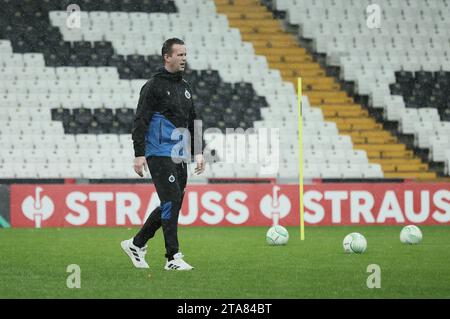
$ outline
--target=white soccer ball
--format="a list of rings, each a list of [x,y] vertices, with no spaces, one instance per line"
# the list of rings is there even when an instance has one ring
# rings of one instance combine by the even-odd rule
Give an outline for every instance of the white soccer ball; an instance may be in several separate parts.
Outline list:
[[[287,229],[282,226],[278,225],[270,227],[266,234],[266,240],[269,245],[273,246],[280,245],[284,245],[288,242],[289,236]]]
[[[405,244],[419,244],[422,240],[422,233],[420,229],[417,226],[413,225],[404,226],[400,233],[400,241]]]
[[[367,242],[365,238],[362,234],[355,232],[349,234],[344,238],[343,243],[343,247],[345,252],[348,253],[355,253],[360,254],[364,252],[366,250],[367,246]]]

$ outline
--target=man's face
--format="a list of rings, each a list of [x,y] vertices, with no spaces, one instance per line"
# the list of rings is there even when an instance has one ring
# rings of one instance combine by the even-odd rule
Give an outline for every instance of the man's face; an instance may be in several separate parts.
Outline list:
[[[171,56],[167,55],[165,55],[165,59],[167,68],[172,72],[175,72],[184,71],[186,66],[186,49],[185,45],[175,44],[172,47],[172,54]]]

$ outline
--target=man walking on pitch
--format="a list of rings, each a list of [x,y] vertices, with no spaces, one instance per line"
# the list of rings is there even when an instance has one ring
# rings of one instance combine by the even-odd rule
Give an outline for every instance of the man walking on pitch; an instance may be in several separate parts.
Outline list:
[[[132,238],[121,242],[122,249],[127,253],[136,268],[150,268],[145,260],[147,241],[152,238],[157,230],[162,226],[165,243],[167,261],[165,266],[165,270],[190,270],[194,268],[183,260],[183,256],[179,249],[177,230],[178,218],[182,203],[187,179],[187,168],[186,163],[191,155],[195,156],[196,165],[195,173],[200,174],[205,170],[205,164],[201,150],[189,152],[189,148],[194,150],[194,122],[196,116],[192,99],[192,92],[188,83],[181,77],[186,65],[186,48],[183,41],[176,38],[165,40],[162,49],[162,57],[165,65],[142,87],[140,95],[132,132],[132,136],[135,155],[134,170],[139,176],[143,177],[143,168],[146,172],[148,167],[161,203],[149,216],[138,233]],[[185,134],[187,129],[191,135],[188,141],[189,134]],[[185,147],[190,143],[190,147]]]

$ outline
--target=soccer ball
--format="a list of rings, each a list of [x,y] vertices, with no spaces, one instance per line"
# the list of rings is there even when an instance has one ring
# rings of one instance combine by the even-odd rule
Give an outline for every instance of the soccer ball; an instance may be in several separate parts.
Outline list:
[[[274,226],[273,226],[267,231],[266,236],[266,240],[269,245],[273,246],[280,245],[284,245],[288,242],[289,236],[287,229],[282,226],[278,225]]]
[[[419,244],[422,240],[422,233],[420,229],[417,226],[413,225],[404,226],[400,233],[400,241],[405,244]]]
[[[345,252],[348,253],[355,253],[360,254],[364,252],[366,250],[367,246],[367,242],[365,238],[362,234],[355,232],[349,234],[344,238],[343,243],[343,247]]]

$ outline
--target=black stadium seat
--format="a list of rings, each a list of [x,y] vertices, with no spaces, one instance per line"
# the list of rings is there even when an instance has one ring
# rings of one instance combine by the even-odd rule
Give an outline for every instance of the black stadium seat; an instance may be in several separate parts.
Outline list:
[[[123,69],[126,65],[126,63],[123,55],[119,55],[115,54],[109,58],[108,63],[109,66],[117,67],[119,70]]]
[[[73,42],[73,51],[76,52],[77,56],[81,58],[79,59],[87,60],[93,52],[93,49],[91,43],[88,41],[75,41],[77,42]]]
[[[110,42],[102,41],[95,41],[94,44],[95,53],[100,57],[108,59],[106,58],[108,58],[114,54],[114,50]]]
[[[80,108],[75,108],[73,111],[73,116],[75,121],[79,124],[84,127],[86,127],[92,122],[94,118],[91,110],[87,108],[82,108],[84,107]]]
[[[95,54],[91,54],[87,61],[88,64],[86,65],[96,67],[101,67],[107,64],[107,59],[106,57],[102,57],[94,53]]]
[[[97,122],[105,129],[109,129],[109,128],[112,124],[114,120],[114,115],[112,109],[104,108],[99,108],[94,110],[94,117]]]
[[[209,97],[211,93],[211,89],[210,88],[205,81],[199,81],[195,87],[195,92],[199,99],[202,99],[207,100]]]
[[[233,95],[229,103],[229,107],[231,108],[234,113],[241,113],[244,108],[245,108],[245,104],[244,100],[241,99],[240,96],[237,95]]]
[[[128,128],[128,132],[131,132],[132,125],[134,120],[134,109],[128,108],[121,108],[116,110],[115,119],[116,117],[117,122],[125,128]]]
[[[87,129],[87,133],[90,134],[102,134],[104,131],[103,127],[99,125],[100,124],[95,121],[92,121],[89,125]]]
[[[70,121],[67,123],[63,124],[64,128],[66,134],[85,134],[87,133],[87,129],[83,126],[79,124],[75,121]]]
[[[121,3],[121,10],[119,11],[132,12],[140,11],[140,0],[123,0]]]
[[[200,75],[201,79],[205,82],[208,87],[213,88],[217,86],[220,82],[220,77],[217,70],[202,70],[200,73]]]
[[[75,54],[71,54],[68,59],[67,62],[63,62],[62,66],[67,65],[77,67],[83,67],[87,65],[87,62],[88,58],[84,58]],[[60,59],[63,61],[65,60],[64,56],[60,56]]]
[[[139,55],[135,54],[136,55],[129,55],[125,58],[127,58],[127,64],[131,71],[135,74],[141,74],[143,69],[145,69],[148,65],[146,61],[144,56]],[[141,78],[141,76],[138,77]]]
[[[61,121],[64,123],[68,123],[71,119],[71,115],[69,110],[61,107],[57,107],[59,108],[53,108],[51,111],[52,120],[57,121]]]

